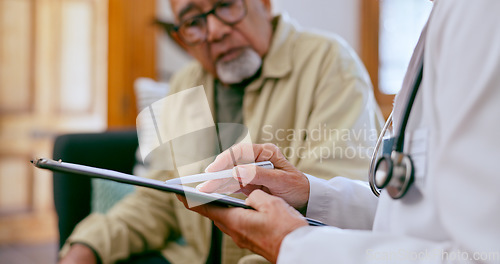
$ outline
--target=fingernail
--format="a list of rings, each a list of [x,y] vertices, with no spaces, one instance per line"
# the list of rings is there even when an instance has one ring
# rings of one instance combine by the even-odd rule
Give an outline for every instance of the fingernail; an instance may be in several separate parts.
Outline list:
[[[195,187],[197,190],[203,192],[203,188],[207,185],[207,182],[204,182],[200,184]]]
[[[212,165],[215,163],[212,163],[210,164],[206,167],[205,172],[209,172],[210,168],[214,166]]]

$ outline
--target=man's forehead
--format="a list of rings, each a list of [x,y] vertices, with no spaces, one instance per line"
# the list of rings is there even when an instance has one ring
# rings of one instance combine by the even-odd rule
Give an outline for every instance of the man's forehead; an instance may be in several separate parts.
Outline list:
[[[171,5],[172,9],[173,12],[176,17],[179,17],[184,13],[191,10],[192,9],[204,9],[208,7],[212,7],[215,3],[219,1],[220,0],[170,0]]]

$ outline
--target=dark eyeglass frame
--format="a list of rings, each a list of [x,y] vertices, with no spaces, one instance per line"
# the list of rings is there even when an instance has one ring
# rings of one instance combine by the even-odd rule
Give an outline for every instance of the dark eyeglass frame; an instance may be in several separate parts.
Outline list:
[[[242,21],[246,16],[248,11],[245,0],[233,0],[233,3],[240,1],[243,9],[243,12],[240,18],[235,20],[236,21],[228,22],[219,16],[216,11],[225,1],[221,0],[214,4],[212,9],[206,12],[187,19],[181,21],[179,25],[176,25],[172,23],[167,23],[160,21],[155,22],[160,25],[171,35],[175,32],[184,43],[190,46],[193,46],[206,41],[208,33],[208,27],[206,27],[205,32],[205,36],[198,41],[192,42],[186,40],[179,31],[185,22],[189,20],[197,19],[202,18],[206,24],[208,24],[207,17],[212,14],[220,21],[225,24],[229,26],[233,26],[238,23]]]

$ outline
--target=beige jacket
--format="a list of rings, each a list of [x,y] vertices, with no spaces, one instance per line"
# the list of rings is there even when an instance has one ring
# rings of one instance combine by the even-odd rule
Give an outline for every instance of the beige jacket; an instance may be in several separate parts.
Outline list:
[[[369,159],[381,122],[381,117],[374,98],[368,74],[356,54],[338,37],[298,30],[285,16],[281,16],[278,21],[270,49],[263,62],[261,76],[246,87],[243,103],[244,124],[248,127],[253,143],[274,143],[281,147],[290,162],[302,171],[319,177],[328,178],[339,175],[366,180]],[[148,250],[160,250],[171,263],[203,264],[209,252],[211,235],[211,221],[189,211],[171,194],[139,187],[134,194],[128,196],[106,214],[92,214],[79,224],[67,242],[60,254],[67,252],[70,243],[81,242],[93,247],[105,264],[126,258],[130,255]],[[171,82],[172,93],[203,84],[213,113],[214,79],[197,63],[193,63],[175,76]],[[223,263],[255,263],[256,255],[240,259],[251,252],[237,247],[228,236],[224,236],[222,244]],[[162,180],[173,177],[173,173],[153,172],[149,177]]]

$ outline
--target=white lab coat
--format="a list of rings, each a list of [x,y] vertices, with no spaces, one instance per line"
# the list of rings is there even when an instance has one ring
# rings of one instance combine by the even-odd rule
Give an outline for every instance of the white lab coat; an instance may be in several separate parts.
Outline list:
[[[399,200],[393,200],[384,191],[379,199],[372,194],[366,183],[353,181],[342,178],[335,178],[327,182],[310,176],[311,192],[307,215],[336,227],[302,227],[287,235],[281,245],[278,263],[462,263],[500,263],[500,44],[500,0],[440,0],[436,2],[429,25],[425,43],[423,80],[411,113],[405,136],[405,152],[410,153],[415,165],[415,181],[406,196]],[[400,115],[407,99],[398,96],[396,103],[396,115]]]

